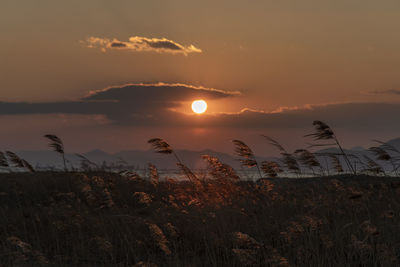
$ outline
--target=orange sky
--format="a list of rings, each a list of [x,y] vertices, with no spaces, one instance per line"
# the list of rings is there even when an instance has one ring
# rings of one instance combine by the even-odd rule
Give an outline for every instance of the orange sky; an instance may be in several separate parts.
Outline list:
[[[4,0],[0,9],[0,25],[2,29],[2,41],[0,45],[0,102],[54,102],[81,101],[90,91],[134,83],[182,83],[187,85],[221,89],[228,92],[239,91],[241,96],[209,100],[209,113],[238,113],[245,108],[266,113],[288,108],[302,108],[312,105],[335,104],[338,110],[343,103],[399,103],[400,95],[400,19],[400,2],[396,0],[277,1],[267,0],[194,1],[172,0],[126,1],[87,0],[83,1],[18,1]],[[123,149],[124,145],[110,139],[107,144],[101,142],[106,136],[113,135],[125,138],[128,131],[142,136],[126,146],[130,148],[144,148],[143,140],[157,134],[147,125],[115,125],[105,114],[65,114],[69,122],[61,122],[56,114],[50,115],[13,115],[0,104],[0,122],[8,126],[0,135],[14,149],[36,149],[40,146],[33,140],[39,139],[42,131],[64,131],[72,143],[79,132],[99,136],[91,142],[76,142],[74,149],[89,149],[103,146],[109,150]],[[230,145],[220,145],[224,140],[228,140],[232,131],[226,128],[227,122],[220,120],[224,125],[217,131],[216,126],[204,125],[201,131],[186,125],[180,138],[173,125],[169,128],[155,124],[150,126],[163,130],[168,137],[175,138],[178,146],[190,148],[205,147],[216,147],[227,150]],[[335,128],[342,128],[349,145],[365,145],[373,136],[385,138],[397,137],[399,131],[389,119],[397,114],[383,109],[376,112],[385,117],[385,123],[367,133],[357,124],[368,126],[368,113],[363,120],[355,116],[352,131],[348,130],[350,123],[340,124],[340,120],[332,117]],[[294,141],[286,137],[290,124],[273,126],[258,123],[251,126],[238,123],[236,132],[243,138],[251,140],[260,132],[271,131],[289,142]],[[174,108],[179,111],[190,111],[190,98],[183,105]],[[22,122],[30,124],[29,130],[40,136],[28,136]],[[311,128],[311,122],[302,129],[296,125],[296,135]],[[18,143],[15,136],[25,137],[30,142]],[[359,138],[355,137],[358,132],[365,133]],[[192,138],[197,140],[193,146]]]

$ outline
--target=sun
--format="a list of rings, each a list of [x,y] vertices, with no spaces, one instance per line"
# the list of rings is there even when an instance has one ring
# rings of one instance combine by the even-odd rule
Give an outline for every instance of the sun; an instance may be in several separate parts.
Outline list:
[[[194,113],[200,114],[204,113],[207,109],[207,103],[203,100],[196,100],[192,102],[192,109]]]

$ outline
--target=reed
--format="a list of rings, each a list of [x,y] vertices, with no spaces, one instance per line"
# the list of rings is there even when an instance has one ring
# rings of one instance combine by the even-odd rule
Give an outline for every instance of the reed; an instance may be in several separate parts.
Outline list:
[[[210,169],[210,173],[213,178],[218,180],[235,182],[240,180],[239,176],[233,168],[227,164],[222,163],[218,158],[213,156],[207,155],[202,155],[202,158],[207,161],[208,165]]]
[[[3,154],[5,153],[0,151],[0,167],[8,168],[9,166],[9,164],[5,154]]]
[[[283,172],[282,168],[281,167],[277,162],[273,161],[263,161],[261,165],[261,168],[262,170],[268,177],[273,178],[278,176],[278,174]]]
[[[254,154],[250,147],[246,145],[243,141],[237,140],[232,140],[233,143],[235,147],[235,150],[234,150],[237,155],[241,157],[239,160],[240,161],[242,166],[250,168],[255,167],[256,167],[260,178],[262,178],[262,175],[258,164]]]
[[[377,140],[372,140],[375,142],[379,144],[381,146],[373,146],[369,148],[370,151],[375,154],[376,159],[378,160],[385,161],[389,161],[392,166],[393,167],[392,172],[398,174],[398,169],[400,166],[399,162],[400,160],[400,151],[396,148],[388,143]],[[393,155],[389,154],[392,153]]]
[[[337,173],[343,173],[344,171],[344,170],[341,163],[339,159],[336,155],[331,154],[327,156],[331,157],[330,158],[333,164],[333,166]]]
[[[290,172],[293,172],[299,175],[301,171],[300,167],[295,157],[290,153],[278,142],[272,138],[268,136],[264,135],[260,135],[269,141],[269,144],[275,147],[280,151],[280,155],[282,156],[282,159],[281,159],[283,163]]]
[[[3,167],[12,167],[25,169],[29,171],[30,172],[35,172],[35,171],[31,164],[27,161],[21,158],[16,154],[15,153],[10,151],[6,151],[5,154],[7,157],[7,159],[4,155],[4,154],[1,155],[3,163]],[[9,160],[10,163],[8,163]],[[8,161],[7,160],[8,157]]]
[[[157,186],[159,184],[160,178],[158,172],[158,170],[156,166],[150,163],[148,164],[148,168],[150,176],[150,182],[155,186]]]
[[[66,163],[65,153],[64,149],[64,145],[62,141],[58,136],[51,134],[47,134],[43,136],[50,141],[49,146],[51,148],[56,152],[60,154],[61,155],[64,167],[64,171],[67,172],[68,170]]]
[[[367,163],[366,167],[366,171],[371,172],[376,175],[377,175],[381,173],[385,174],[385,172],[383,168],[375,161],[366,155],[363,155],[363,156]]]
[[[83,155],[78,153],[74,154],[80,159],[81,169],[87,171],[91,171],[92,169],[93,168],[98,171],[100,170],[100,168],[97,164],[93,162]]]
[[[172,154],[175,158],[177,161],[177,166],[193,184],[199,184],[199,180],[197,176],[184,164],[172,148],[164,139],[158,138],[153,138],[148,140],[148,143],[152,146],[156,153],[165,154]]]
[[[339,148],[344,158],[349,169],[354,174],[356,174],[356,171],[352,165],[350,161],[348,156],[343,149],[337,137],[333,131],[330,126],[323,122],[316,119],[313,123],[314,129],[315,127],[315,132],[311,134],[305,135],[305,137],[312,137],[315,141],[324,140],[333,140],[335,145]],[[316,145],[310,145],[313,146],[324,146],[333,145],[331,144],[320,144]]]
[[[296,149],[294,153],[297,157],[300,162],[310,170],[311,170],[314,175],[315,175],[315,173],[314,168],[318,168],[322,171],[320,172],[323,173],[321,164],[320,163],[313,153],[305,149]]]

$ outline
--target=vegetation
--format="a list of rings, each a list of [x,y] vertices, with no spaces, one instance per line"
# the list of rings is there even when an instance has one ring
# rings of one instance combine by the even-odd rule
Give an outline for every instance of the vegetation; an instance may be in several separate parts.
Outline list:
[[[149,162],[147,176],[143,177],[131,170],[116,172],[102,167],[81,155],[81,169],[67,168],[62,140],[54,135],[46,135],[51,147],[62,156],[65,171],[53,172],[37,172],[25,161],[12,152],[0,153],[0,167],[9,172],[0,174],[0,266],[400,266],[400,200],[400,180],[396,175],[399,164],[397,149],[378,140],[379,146],[369,148],[377,160],[366,156],[362,158],[344,151],[329,125],[315,121],[316,133],[310,135],[316,140],[333,140],[340,153],[315,153],[303,148],[290,153],[274,139],[264,136],[271,145],[278,149],[282,158],[275,161],[258,162],[250,147],[240,140],[234,140],[235,151],[243,166],[256,169],[260,179],[252,181],[242,179],[233,168],[211,155],[202,155],[209,168],[201,173],[190,170],[168,142],[158,137],[148,140],[155,152],[173,156],[186,180],[178,181],[172,177],[160,177],[156,166]],[[291,179],[282,177],[294,173],[297,177],[306,172],[316,177]],[[390,163],[390,172],[377,162]],[[330,165],[322,165],[321,159],[330,160]],[[325,145],[313,144],[309,147]]]
[[[176,182],[170,178],[164,181],[157,180],[157,174],[153,171],[150,177],[143,178],[107,173],[13,173],[0,176],[0,265],[5,266],[336,266],[399,266],[400,215],[400,179],[392,177],[346,176],[318,178],[287,179],[281,178],[242,182],[230,176],[226,177],[212,162],[208,179],[199,178],[203,183],[194,186],[188,182]]]

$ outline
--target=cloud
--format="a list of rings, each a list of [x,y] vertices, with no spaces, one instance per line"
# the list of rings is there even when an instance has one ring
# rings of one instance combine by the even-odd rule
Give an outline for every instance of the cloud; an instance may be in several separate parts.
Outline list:
[[[308,105],[297,107],[285,107],[269,112],[254,110],[249,108],[233,113],[204,114],[201,116],[183,113],[176,111],[183,103],[193,99],[202,98],[210,100],[215,100],[240,96],[239,93],[182,84],[169,84],[160,83],[156,84],[132,84],[111,87],[100,90],[93,91],[77,101],[63,102],[29,103],[22,103],[0,102],[0,115],[45,114],[66,114],[99,115],[114,124],[139,127],[143,126],[158,127],[230,127],[248,129],[266,129],[271,128],[289,129],[309,128],[313,120],[323,120],[333,127],[370,130],[375,129],[391,129],[400,130],[400,126],[395,123],[394,118],[400,117],[400,104],[396,103],[340,103],[320,105]]]
[[[278,109],[272,112],[266,112],[247,110],[242,111],[236,114],[221,114],[207,123],[210,124],[224,126],[236,126],[244,128],[279,128],[283,129],[300,128],[309,128],[311,124],[314,120],[322,120],[334,127],[353,129],[363,129],[367,130],[378,129],[400,129],[400,125],[396,125],[394,119],[400,116],[400,104],[396,103],[334,103],[336,104],[313,105],[307,105],[300,107]]]
[[[400,89],[389,89],[385,90],[377,90],[365,92],[368,94],[377,95],[400,95]]]
[[[160,53],[181,54],[186,55],[190,53],[202,53],[202,50],[198,48],[193,45],[185,46],[171,40],[164,38],[150,38],[135,36],[128,38],[128,41],[120,41],[116,39],[111,40],[107,38],[94,37],[90,37],[86,40],[80,42],[90,48],[96,48],[100,49],[105,52],[110,49],[119,50],[125,50],[139,52],[152,51]]]
[[[216,99],[220,99],[239,95],[239,92],[230,92],[211,88],[199,87],[182,84],[171,84],[159,83],[157,84],[129,84],[121,86],[116,86],[90,92],[88,96],[82,98],[77,101],[61,102],[27,103],[0,102],[0,115],[44,114],[82,114],[87,115],[91,114],[100,115],[104,115],[114,123],[118,124],[133,125],[153,125],[162,124],[171,120],[163,117],[171,115],[173,109],[183,105],[181,103],[189,100],[202,98],[211,100]],[[176,113],[171,116],[178,116]]]

